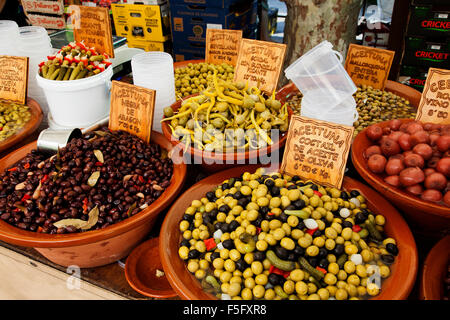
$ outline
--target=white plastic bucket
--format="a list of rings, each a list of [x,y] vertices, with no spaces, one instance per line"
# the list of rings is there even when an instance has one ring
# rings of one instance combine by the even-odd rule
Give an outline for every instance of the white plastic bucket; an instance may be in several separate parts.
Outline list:
[[[85,127],[101,119],[108,114],[110,105],[110,98],[111,78],[113,74],[113,69],[111,65],[105,70],[97,75],[82,79],[65,81],[48,80],[37,74],[36,79],[38,84],[43,90],[47,99],[48,107],[54,121],[60,125],[66,127]]]

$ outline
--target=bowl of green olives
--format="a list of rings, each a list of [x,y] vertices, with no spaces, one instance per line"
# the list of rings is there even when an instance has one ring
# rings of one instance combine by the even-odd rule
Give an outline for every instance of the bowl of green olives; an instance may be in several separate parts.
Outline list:
[[[164,270],[172,287],[182,299],[197,300],[221,299],[254,300],[320,300],[373,299],[389,300],[406,299],[413,288],[418,268],[418,256],[415,241],[407,224],[394,207],[376,192],[358,181],[345,177],[342,189],[324,187],[299,178],[267,170],[258,164],[225,170],[210,176],[191,187],[175,202],[165,217],[160,234],[160,254]]]

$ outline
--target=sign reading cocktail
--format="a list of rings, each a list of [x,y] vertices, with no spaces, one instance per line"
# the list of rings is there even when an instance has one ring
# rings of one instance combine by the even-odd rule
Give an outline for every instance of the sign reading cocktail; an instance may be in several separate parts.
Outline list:
[[[326,186],[340,188],[343,180],[348,155],[350,148],[353,135],[353,127],[308,118],[294,115],[291,119],[288,132],[281,170],[283,172],[292,175],[297,175],[303,179],[310,180]]]
[[[111,94],[111,99],[109,129],[113,130],[120,130],[128,132],[140,138],[148,143],[150,141],[150,137],[152,126],[156,92],[157,91],[117,81],[112,81]]]
[[[285,55],[286,45],[278,43],[247,39],[242,39],[236,66],[234,80],[236,82],[248,82],[249,87],[256,86],[262,91],[268,94],[272,94],[273,91],[276,90],[281,69],[282,68]]]

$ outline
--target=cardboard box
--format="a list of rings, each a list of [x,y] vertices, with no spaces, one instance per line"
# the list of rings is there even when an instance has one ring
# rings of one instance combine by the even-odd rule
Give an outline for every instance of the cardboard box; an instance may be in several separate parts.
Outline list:
[[[425,84],[428,72],[428,69],[426,68],[414,66],[402,65],[400,70],[400,74],[398,78],[398,81],[403,84],[407,85],[421,92],[422,92]]]
[[[405,39],[405,49],[402,64],[406,65],[428,67],[434,67],[446,69],[450,68],[450,41],[445,40],[442,42],[430,41],[423,37],[416,37],[410,36]]]
[[[169,40],[164,42],[148,41],[141,41],[137,41],[127,42],[128,47],[133,48],[139,48],[144,50],[145,51],[157,51],[166,52],[172,54],[172,42]]]
[[[205,53],[206,41],[201,42],[199,41],[174,41],[173,46],[173,50],[175,61],[195,60],[200,59],[205,59]],[[252,24],[243,30],[243,37],[250,39],[256,39],[257,35],[257,24]]]
[[[112,10],[116,34],[118,36],[126,37],[128,42],[136,43],[137,40],[146,41],[151,41],[164,42],[170,39],[170,28],[169,7],[167,2],[162,5],[125,4],[112,4]]]
[[[257,12],[257,2],[251,1],[240,11],[231,11],[203,6],[185,5],[171,5],[172,36],[173,43],[186,42],[205,42],[206,32],[208,25],[224,29],[229,29],[242,30],[251,25],[256,24]]]
[[[170,2],[171,6],[176,5],[201,5],[206,6],[210,8],[233,9],[231,8],[244,4],[242,3],[250,2],[247,0],[171,0]]]
[[[434,6],[426,5],[419,6],[412,6],[407,31],[407,35],[420,35],[432,37],[447,37],[449,33],[450,29],[450,11],[437,10],[432,7]]]

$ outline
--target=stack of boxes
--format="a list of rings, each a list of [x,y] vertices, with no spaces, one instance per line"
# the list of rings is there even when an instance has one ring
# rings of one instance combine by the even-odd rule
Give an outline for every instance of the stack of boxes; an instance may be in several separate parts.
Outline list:
[[[211,28],[243,30],[243,38],[256,39],[257,23],[257,0],[170,0],[170,6],[172,30],[173,48],[174,57],[176,61],[180,61],[196,59],[203,59],[205,55],[206,29]]]
[[[416,89],[422,91],[429,68],[434,67],[444,69],[450,69],[450,1],[446,0],[413,0],[405,40],[405,47],[400,70],[399,81]]]
[[[128,0],[126,4],[112,4],[112,10],[115,28],[117,36],[126,37],[128,47],[140,48],[146,51],[162,51],[172,53],[172,48],[170,28],[170,15],[169,4],[167,0]]]

